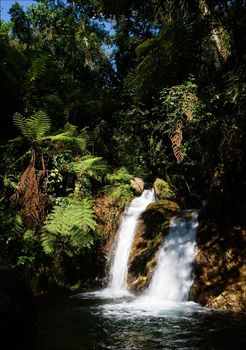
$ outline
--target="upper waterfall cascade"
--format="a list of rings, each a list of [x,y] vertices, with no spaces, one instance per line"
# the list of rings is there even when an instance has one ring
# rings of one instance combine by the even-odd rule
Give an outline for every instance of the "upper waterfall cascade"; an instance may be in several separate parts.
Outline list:
[[[137,224],[139,219],[141,215],[149,204],[155,201],[155,196],[153,188],[152,190],[144,190],[141,196],[134,198],[126,211],[124,212],[122,220],[116,237],[116,241],[114,255],[110,271],[110,279],[109,284],[107,290],[111,292],[113,295],[122,294],[126,291],[126,284],[128,265],[128,260],[131,248],[134,238]]]

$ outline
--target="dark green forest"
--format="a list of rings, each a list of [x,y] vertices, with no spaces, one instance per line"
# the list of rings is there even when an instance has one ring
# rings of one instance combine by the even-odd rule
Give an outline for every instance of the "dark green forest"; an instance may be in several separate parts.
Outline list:
[[[0,97],[1,101],[0,238],[0,264],[13,267],[25,273],[35,291],[57,288],[76,290],[83,287],[101,273],[102,254],[100,247],[107,238],[107,234],[116,227],[123,208],[135,196],[129,180],[135,177],[143,178],[147,188],[152,186],[156,178],[162,178],[173,188],[184,207],[188,205],[188,195],[195,193],[208,202],[206,208],[209,217],[228,226],[245,223],[246,201],[246,69],[246,1],[186,0],[151,0],[147,1],[131,0],[38,0],[25,11],[17,2],[10,9],[11,20],[7,23],[0,21]]]

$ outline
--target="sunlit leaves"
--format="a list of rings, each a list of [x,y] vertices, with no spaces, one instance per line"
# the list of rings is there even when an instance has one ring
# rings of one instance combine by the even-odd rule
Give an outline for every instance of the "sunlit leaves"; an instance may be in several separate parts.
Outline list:
[[[62,244],[63,240],[79,251],[84,248],[88,248],[94,243],[94,238],[92,234],[96,227],[96,218],[92,206],[92,202],[87,198],[80,200],[73,198],[65,199],[64,204],[54,206],[51,212],[48,216],[45,222],[42,235],[42,244],[44,251],[48,254],[53,253],[59,240]]]
[[[15,126],[19,129],[23,136],[32,141],[34,140],[39,141],[45,136],[50,129],[51,127],[51,121],[49,117],[46,113],[42,111],[39,111],[35,113],[35,114],[28,118],[23,117],[20,113],[15,113],[13,117],[13,121]]]

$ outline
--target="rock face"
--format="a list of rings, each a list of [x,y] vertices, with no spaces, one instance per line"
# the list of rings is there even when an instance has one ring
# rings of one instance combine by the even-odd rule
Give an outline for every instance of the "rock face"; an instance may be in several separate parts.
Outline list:
[[[240,311],[246,311],[246,229],[242,227],[238,226],[227,229],[223,231],[214,224],[204,221],[200,221],[198,232],[197,251],[195,262],[195,279],[190,294],[193,300],[203,305],[208,307]]]
[[[134,241],[129,259],[128,280],[128,285],[130,290],[136,292],[142,292],[149,284],[156,261],[157,252],[164,238],[168,231],[171,218],[175,216],[179,210],[179,206],[175,201],[167,200],[159,200],[154,203],[150,204],[145,211],[139,221]]]
[[[100,197],[95,201],[95,207],[94,207],[98,220],[98,232],[103,238],[96,252],[94,263],[92,265],[95,269],[97,280],[95,281],[95,275],[89,282],[90,286],[99,287],[107,284],[107,274],[109,259],[110,252],[112,248],[114,241],[115,236],[117,233],[124,208],[120,200],[116,199],[109,195],[104,196]],[[94,285],[94,280],[96,283]]]
[[[204,208],[199,215],[199,225],[197,235],[196,257],[194,262],[195,278],[190,291],[190,299],[195,301],[207,307],[239,311],[246,311],[246,225],[229,224],[233,221],[222,216],[222,221],[208,212]],[[154,185],[158,200],[148,206],[139,221],[128,264],[128,288],[135,293],[140,293],[147,288],[151,279],[155,265],[158,251],[168,231],[171,218],[179,214],[180,208],[171,189],[165,181],[157,179]],[[99,204],[100,210],[99,215],[104,232],[105,241],[102,250],[104,257],[108,256],[108,252],[111,250],[113,239],[117,230],[123,208],[118,207],[118,203],[112,203],[104,198],[103,203]],[[199,208],[199,203],[193,201],[188,208]],[[103,267],[106,262],[106,258],[98,264]],[[243,222],[238,220],[233,222]]]

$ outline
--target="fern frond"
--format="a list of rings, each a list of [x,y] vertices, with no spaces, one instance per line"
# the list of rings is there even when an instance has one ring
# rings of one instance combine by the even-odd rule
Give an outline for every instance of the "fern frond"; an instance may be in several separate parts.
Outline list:
[[[107,180],[111,183],[115,183],[119,182],[124,183],[129,183],[129,180],[133,177],[128,171],[125,167],[122,167],[118,169],[112,174],[108,174],[107,176]]]
[[[78,249],[86,248],[93,244],[94,239],[90,232],[95,230],[96,226],[96,217],[92,207],[92,203],[90,199],[86,198],[79,200],[75,198],[70,198],[65,206],[54,206],[53,210],[48,216],[45,222],[44,229],[41,240],[44,251],[48,254],[50,254],[54,251],[57,240],[63,237],[67,237],[71,246]]]
[[[155,38],[151,38],[146,40],[138,46],[135,50],[137,57],[140,57],[148,53],[153,47],[156,40]]]
[[[54,110],[60,113],[63,113],[64,108],[64,104],[61,98],[56,94],[47,94],[49,95],[45,95],[42,99],[43,104],[46,106],[45,110],[50,111],[51,109],[51,113],[50,113],[51,115],[53,110]]]
[[[68,132],[65,132],[63,133],[58,134],[54,135],[50,135],[43,138],[45,139],[53,140],[62,141],[71,141],[71,137],[70,137]]]
[[[77,126],[74,125],[69,123],[66,123],[64,127],[65,132],[70,136],[73,137],[78,136]]]
[[[19,143],[23,142],[23,138],[20,136],[17,137],[13,139],[8,140],[7,143]]]
[[[58,141],[72,145],[81,151],[85,151],[86,149],[86,141],[83,137],[77,136],[79,137],[75,137],[71,136],[70,131],[69,131],[55,135],[52,135],[44,137],[43,139],[48,139],[52,141]]]
[[[51,125],[51,121],[49,117],[46,113],[42,111],[38,111],[32,116],[25,121],[26,126],[29,136],[34,138],[38,140],[42,139],[46,133],[50,130]]]
[[[37,79],[41,76],[42,76],[46,69],[47,65],[47,58],[45,57],[40,57],[33,60],[30,69],[29,67],[28,77],[29,81],[33,81]]]
[[[28,137],[28,132],[27,134],[26,126],[25,121],[26,123],[26,118],[22,115],[20,113],[16,112],[13,117],[13,124],[19,129],[21,133],[24,137]]]
[[[15,126],[19,129],[23,136],[30,140],[30,141],[34,140],[38,141],[43,138],[46,133],[50,130],[51,125],[51,121],[49,117],[46,113],[42,111],[39,111],[29,118],[26,118],[19,113],[15,113],[13,117],[13,122]]]
[[[52,254],[54,252],[57,239],[57,236],[47,231],[46,231],[42,234],[41,241],[44,252],[48,255]]]
[[[103,160],[102,161],[102,157],[96,157],[89,155],[83,157],[76,162],[71,164],[71,170],[75,172],[78,177],[85,176],[85,175],[90,176],[101,175],[105,174],[107,170],[107,166]]]

